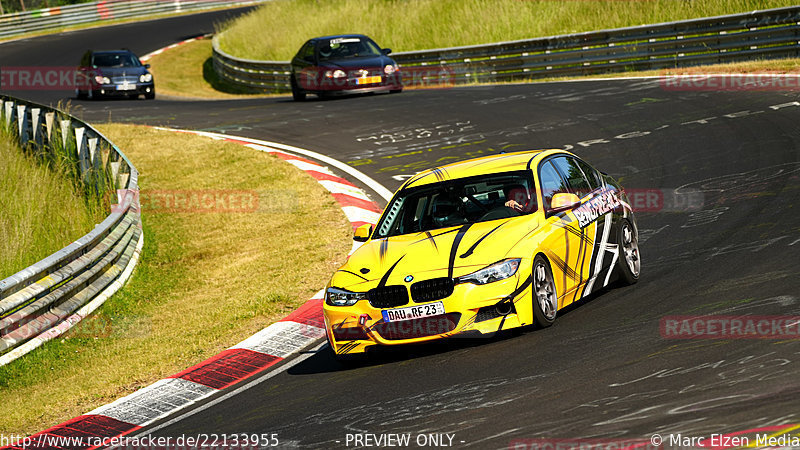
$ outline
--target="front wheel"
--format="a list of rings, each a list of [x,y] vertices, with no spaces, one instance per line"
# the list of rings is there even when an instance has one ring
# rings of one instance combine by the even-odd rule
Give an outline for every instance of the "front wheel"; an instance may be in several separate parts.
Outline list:
[[[533,295],[533,305],[534,319],[535,323],[542,327],[549,327],[555,321],[558,305],[558,298],[553,276],[549,263],[542,255],[538,255],[534,258],[533,265],[532,281]]]
[[[620,276],[620,281],[626,285],[631,285],[637,282],[639,278],[641,263],[640,254],[638,246],[638,236],[632,225],[627,219],[623,219],[620,225],[618,241],[618,253],[617,266]]]

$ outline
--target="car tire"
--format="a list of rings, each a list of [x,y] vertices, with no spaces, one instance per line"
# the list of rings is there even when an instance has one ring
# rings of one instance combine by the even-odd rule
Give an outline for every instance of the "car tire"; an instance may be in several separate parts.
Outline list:
[[[144,95],[145,99],[146,99],[150,100],[155,99],[155,93],[156,92],[152,91],[148,93],[145,93]]]
[[[404,90],[401,88],[399,89],[393,89],[388,92],[391,94],[401,93]]]
[[[87,95],[86,93],[77,88],[75,90],[75,95],[76,99],[85,99]]]
[[[87,92],[87,97],[89,100],[93,100],[100,97],[98,96],[100,95],[96,95],[94,90],[90,89]]]
[[[538,255],[534,258],[532,272],[532,298],[533,304],[534,322],[538,325],[543,328],[551,326],[556,319],[558,304],[558,296],[551,268],[547,259],[543,255]]]
[[[627,285],[635,284],[639,279],[641,263],[640,253],[638,247],[638,234],[631,222],[626,219],[622,219],[619,226],[617,269],[619,273],[619,279],[622,284]]]
[[[303,90],[298,87],[294,75],[291,78],[291,83],[292,96],[294,101],[304,101],[306,98],[306,94]]]

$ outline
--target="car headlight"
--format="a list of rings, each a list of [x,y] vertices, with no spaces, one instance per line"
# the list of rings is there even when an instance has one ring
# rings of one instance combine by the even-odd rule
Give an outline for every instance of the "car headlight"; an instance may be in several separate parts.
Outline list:
[[[386,75],[390,75],[397,71],[398,67],[395,65],[386,65],[384,68],[384,72]]]
[[[149,82],[153,80],[152,74],[148,73],[144,74],[143,74],[139,77],[139,81],[142,82]]]
[[[330,71],[326,71],[324,75],[328,78],[342,78],[346,76],[345,72],[337,69],[338,70]]]
[[[96,83],[101,84],[110,84],[111,82],[109,78],[107,77],[102,76],[98,75],[99,76],[95,76],[94,80],[95,78]]]
[[[477,271],[454,279],[456,283],[472,283],[480,285],[486,284],[505,279],[514,275],[517,271],[519,267],[521,259],[518,258],[514,259],[508,259],[495,263]]]
[[[351,306],[360,300],[363,300],[367,298],[367,292],[353,292],[331,287],[326,290],[326,304],[333,306]]]

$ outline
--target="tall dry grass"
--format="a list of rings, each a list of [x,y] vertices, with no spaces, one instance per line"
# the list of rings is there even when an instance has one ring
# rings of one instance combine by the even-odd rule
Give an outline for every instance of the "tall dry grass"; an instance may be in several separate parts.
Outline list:
[[[0,130],[0,280],[53,253],[93,229],[95,224],[101,222],[107,213],[97,201],[86,201],[82,186],[75,183],[73,175],[61,159],[56,157],[45,162],[22,150],[9,133]]]

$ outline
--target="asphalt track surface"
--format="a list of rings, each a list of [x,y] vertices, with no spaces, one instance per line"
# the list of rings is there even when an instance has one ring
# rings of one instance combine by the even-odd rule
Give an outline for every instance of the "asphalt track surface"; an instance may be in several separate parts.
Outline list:
[[[392,190],[416,170],[478,155],[533,148],[566,147],[621,180],[625,188],[664,193],[662,210],[637,213],[641,235],[642,278],[636,286],[613,288],[562,312],[552,328],[484,339],[459,339],[388,351],[361,365],[340,365],[326,347],[290,362],[236,394],[163,427],[169,418],[151,428],[156,436],[276,432],[282,447],[343,448],[352,433],[411,433],[413,445],[418,434],[450,433],[457,448],[507,448],[529,439],[649,438],[653,433],[704,436],[771,425],[800,423],[800,339],[672,339],[662,336],[663,319],[675,315],[778,316],[800,317],[800,251],[800,126],[800,94],[796,91],[731,92],[666,89],[658,80],[624,80],[441,89],[295,103],[286,98],[228,101],[73,101],[88,121],[108,120],[222,132],[299,146],[348,162]],[[61,49],[75,48],[76,61],[88,41],[117,39],[140,54],[208,30],[186,20],[181,26],[133,25],[65,34],[56,40]],[[0,45],[0,60],[24,66],[62,56],[49,37]],[[53,102],[69,94],[40,91],[26,97]],[[148,45],[131,43],[146,36]]]

